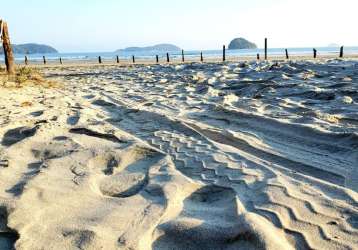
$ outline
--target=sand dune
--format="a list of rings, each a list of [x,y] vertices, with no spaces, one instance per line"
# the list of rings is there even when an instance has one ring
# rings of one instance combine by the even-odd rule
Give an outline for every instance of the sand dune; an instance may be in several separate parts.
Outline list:
[[[35,249],[354,249],[358,247],[358,65],[356,61],[327,60],[323,61],[221,63],[163,65],[60,67],[41,68],[47,76],[63,85],[57,88],[26,87],[19,89],[2,89],[0,103],[1,144],[0,159],[0,249]]]

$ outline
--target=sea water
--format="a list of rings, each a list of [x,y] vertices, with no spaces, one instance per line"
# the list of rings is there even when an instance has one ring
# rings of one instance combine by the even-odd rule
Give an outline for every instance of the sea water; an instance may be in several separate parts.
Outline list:
[[[160,59],[166,58],[166,52],[150,51],[122,51],[120,52],[97,52],[65,53],[37,54],[33,54],[27,55],[29,61],[43,61],[42,56],[46,56],[47,61],[53,61],[58,60],[60,56],[62,60],[81,61],[90,61],[97,60],[99,55],[104,60],[115,60],[117,54],[121,60],[125,59],[130,61],[133,55],[138,59],[155,60],[155,56],[158,55]],[[237,57],[254,56],[258,53],[263,57],[264,49],[244,49],[240,50],[226,50],[226,57]],[[339,47],[322,47],[317,49],[319,55],[339,55]],[[289,48],[288,50],[290,55],[309,55],[313,53],[313,48]],[[202,50],[204,58],[222,58],[222,50]],[[285,56],[285,48],[268,48],[268,54],[272,56]],[[200,50],[185,51],[185,56],[188,60],[196,58],[200,58]],[[344,55],[354,54],[358,54],[358,47],[344,47]],[[176,59],[181,57],[181,51],[168,51],[170,57]],[[23,54],[15,54],[15,60],[18,62],[23,62],[25,55]],[[3,55],[0,55],[0,62],[4,61]]]

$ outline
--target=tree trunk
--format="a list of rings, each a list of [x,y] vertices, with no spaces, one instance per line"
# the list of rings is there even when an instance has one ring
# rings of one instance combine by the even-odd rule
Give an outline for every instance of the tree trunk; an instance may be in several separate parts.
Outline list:
[[[8,75],[9,74],[15,74],[15,67],[14,58],[10,41],[8,30],[7,23],[3,21],[0,21],[1,38],[3,43],[4,54],[6,67]]]

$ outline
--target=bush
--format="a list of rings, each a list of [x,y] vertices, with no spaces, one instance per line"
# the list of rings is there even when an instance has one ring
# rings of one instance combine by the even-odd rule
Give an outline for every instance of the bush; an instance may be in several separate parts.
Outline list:
[[[18,67],[16,70],[16,74],[14,75],[7,75],[5,71],[0,69],[0,84],[1,84],[6,87],[7,86],[21,87],[27,84],[37,85],[41,85],[47,87],[52,87],[56,86],[56,84],[45,79],[43,77],[39,70],[30,67],[24,66],[22,67]]]

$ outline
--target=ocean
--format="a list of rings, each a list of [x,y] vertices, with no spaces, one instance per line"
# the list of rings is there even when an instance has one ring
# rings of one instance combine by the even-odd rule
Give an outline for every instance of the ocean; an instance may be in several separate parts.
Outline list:
[[[166,53],[154,51],[131,51],[129,52],[122,52],[118,53],[112,52],[97,52],[65,53],[45,54],[47,61],[56,61],[61,57],[63,61],[69,60],[74,61],[87,61],[97,60],[98,56],[101,56],[103,61],[115,60],[117,54],[121,60],[126,59],[130,60],[133,55],[138,59],[151,59],[155,60],[155,55],[158,55],[160,59],[166,58]],[[227,57],[254,56],[258,53],[263,57],[264,49],[244,49],[242,50],[226,50]],[[322,47],[317,49],[319,55],[326,55],[339,54],[339,47]],[[294,55],[308,55],[313,53],[311,48],[288,48],[289,54]],[[222,58],[222,50],[202,50],[204,58]],[[272,48],[268,50],[268,55],[274,56],[285,55],[285,48]],[[200,58],[200,50],[193,50],[191,51],[185,51],[185,56],[188,60],[196,58]],[[43,54],[31,54],[27,56],[30,62],[33,61],[42,61]],[[358,47],[345,47],[344,50],[345,55],[352,54],[358,54]],[[25,54],[16,54],[15,57],[16,62],[20,63],[24,61]],[[177,51],[175,52],[170,52],[170,57],[175,59],[181,57],[181,51]],[[0,54],[0,61],[4,63],[4,57]]]

